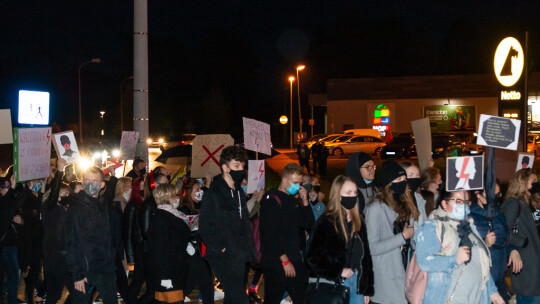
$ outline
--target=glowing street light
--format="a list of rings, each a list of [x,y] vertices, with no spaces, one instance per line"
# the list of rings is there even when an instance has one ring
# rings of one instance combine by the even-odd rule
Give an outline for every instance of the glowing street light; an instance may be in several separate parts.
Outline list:
[[[292,107],[293,101],[293,89],[292,84],[295,79],[294,76],[290,76],[288,79],[290,83],[290,116],[291,120],[290,127],[290,149],[293,149],[293,125],[292,127],[293,123]]]
[[[301,115],[301,111],[300,92],[299,73],[299,71],[306,69],[304,65],[301,65],[296,68],[297,80],[298,101],[299,115],[299,123],[300,137],[303,138],[302,125],[303,123]]]

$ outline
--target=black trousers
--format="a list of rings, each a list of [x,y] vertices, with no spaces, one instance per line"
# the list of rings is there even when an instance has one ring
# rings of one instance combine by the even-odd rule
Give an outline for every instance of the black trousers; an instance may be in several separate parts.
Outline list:
[[[189,295],[195,286],[198,286],[200,291],[202,294],[202,299],[203,303],[207,304],[214,304],[214,293],[213,276],[212,271],[209,264],[205,259],[201,257],[199,253],[195,253],[195,255],[191,256],[189,259],[188,273],[184,290],[184,295]]]
[[[123,265],[122,260],[117,260],[116,263],[116,276],[117,280],[116,282],[118,291],[123,299],[127,299],[128,295],[128,278],[127,276]]]
[[[308,174],[310,174],[310,163],[309,158],[305,159],[307,158],[299,158],[299,165],[301,166],[305,166]]]
[[[307,286],[307,275],[305,267],[302,263],[296,263],[293,265],[297,276],[291,278],[286,276],[282,265],[280,264],[269,266],[263,268],[264,280],[264,304],[279,304],[283,297],[285,290],[291,296],[293,303],[304,303]]]
[[[88,282],[85,285],[85,294],[77,290],[74,290],[72,304],[86,304],[90,303],[91,299],[94,289],[97,289],[103,301],[103,304],[118,304],[118,300],[116,294],[116,275],[114,271],[113,272],[107,273],[88,274],[87,277]]]
[[[64,285],[68,288],[69,292],[69,298],[71,298],[73,293],[74,285],[69,273],[66,263],[66,258],[61,256],[55,257],[44,258],[44,271],[46,279],[47,293],[47,301],[50,303],[56,303],[61,298]]]
[[[135,264],[133,277],[131,283],[128,288],[128,296],[125,300],[127,304],[133,304],[137,303],[142,304],[148,304],[153,302],[155,290],[154,292],[153,284],[150,281],[149,269],[147,269],[146,259],[141,250],[139,253],[135,255]],[[146,292],[139,300],[138,298],[142,285],[146,281]]]
[[[225,294],[224,304],[248,304],[249,300],[247,296],[244,281],[244,274],[246,265],[245,262],[218,262],[210,261],[210,265],[217,278],[221,283]]]
[[[40,259],[34,259],[30,261],[29,260],[28,265],[29,269],[26,277],[24,278],[25,284],[26,304],[35,304],[35,297],[34,299],[36,289],[39,285],[39,276],[40,278],[42,264]],[[27,271],[24,268],[23,271]]]
[[[319,169],[319,174],[323,176],[325,176],[327,173],[327,159],[321,159],[318,161]]]

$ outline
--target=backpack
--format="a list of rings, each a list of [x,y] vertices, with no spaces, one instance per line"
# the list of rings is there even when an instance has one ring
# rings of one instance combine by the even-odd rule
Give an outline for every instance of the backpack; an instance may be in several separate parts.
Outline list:
[[[419,268],[417,261],[416,252],[415,252],[410,260],[407,268],[405,284],[405,295],[408,302],[412,304],[422,304],[422,299],[425,293],[427,282],[427,273]]]

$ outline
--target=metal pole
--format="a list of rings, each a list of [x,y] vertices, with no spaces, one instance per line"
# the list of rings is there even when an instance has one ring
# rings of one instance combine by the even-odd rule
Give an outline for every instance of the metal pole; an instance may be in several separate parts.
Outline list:
[[[290,80],[290,148],[292,151],[293,147],[293,111],[292,113],[293,107],[293,93],[292,80]]]
[[[133,76],[129,76],[121,81],[120,88],[120,109],[121,127],[121,131],[125,130],[123,128],[123,85],[126,80],[132,80],[133,78]]]
[[[146,161],[147,165],[149,164],[148,159],[148,149],[146,141],[149,135],[149,125],[148,100],[149,96],[148,81],[148,55],[147,0],[134,0],[134,58],[133,67],[134,71],[133,98],[133,105],[134,109],[133,116],[133,123],[134,131],[139,132],[139,139],[136,150],[136,156]]]
[[[303,139],[302,124],[303,123],[301,115],[301,109],[300,92],[299,75],[299,70],[298,68],[296,69],[297,75],[297,82],[298,100],[299,118],[299,129],[301,138]]]
[[[83,142],[83,138],[82,117],[82,113],[81,92],[81,71],[83,66],[89,63],[100,63],[102,59],[98,58],[94,58],[90,60],[82,63],[79,67],[78,72],[78,91],[79,117],[79,139],[81,143]]]
[[[523,152],[527,152],[527,147],[528,127],[527,122],[528,122],[527,118],[528,108],[528,31],[525,31],[525,39],[524,62],[525,66],[524,93],[524,103],[522,113],[523,135]]]
[[[312,104],[311,109],[311,120],[314,121],[314,108]],[[313,131],[314,125],[311,125],[311,137],[315,136],[314,135],[314,132]]]

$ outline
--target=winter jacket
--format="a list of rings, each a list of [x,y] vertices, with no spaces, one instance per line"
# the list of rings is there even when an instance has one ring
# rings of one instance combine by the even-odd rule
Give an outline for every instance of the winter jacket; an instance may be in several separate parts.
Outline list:
[[[98,198],[90,197],[85,191],[81,191],[73,196],[70,208],[68,209],[66,227],[66,249],[68,269],[74,282],[79,281],[84,278],[90,273],[94,274],[101,273],[109,273],[115,271],[115,251],[111,234],[109,218],[109,207],[106,201],[102,197]]]
[[[5,196],[0,196],[0,248],[3,246],[16,246],[18,242],[18,233],[22,226],[14,222],[13,223],[13,219],[18,213],[19,208],[17,199],[16,198],[16,192],[14,189],[10,188]]]
[[[157,205],[152,194],[151,196],[142,203],[140,215],[140,229],[143,240],[143,248],[144,252],[148,252],[147,237],[151,219],[157,209]]]
[[[516,294],[524,296],[540,296],[540,240],[529,205],[524,201],[514,198],[507,198],[502,207],[502,212],[506,218],[506,223],[509,230],[509,244],[519,251],[523,263],[523,267],[519,274],[510,273],[512,284],[512,289]],[[518,227],[519,231],[518,235],[511,233],[517,220],[519,219]]]
[[[250,224],[249,213],[246,206],[246,198],[240,185],[235,185],[235,189],[231,189],[222,176],[223,175],[219,175],[214,178],[209,190],[205,191],[201,205],[201,209],[199,221],[199,232],[202,239],[206,246],[206,251],[205,256],[208,260],[218,262],[256,262],[256,252],[251,228]],[[226,248],[225,252],[221,251]]]
[[[41,220],[41,202],[42,194],[40,191],[37,198],[30,189],[25,189],[16,196],[20,207],[20,213],[24,224],[20,227],[18,243],[19,248],[18,252],[19,262],[21,269],[33,262],[42,258],[42,250],[43,228]]]
[[[43,236],[43,256],[45,259],[54,258],[65,258],[66,254],[65,245],[65,232],[67,213],[70,197],[63,197],[61,203],[58,202],[60,187],[63,175],[59,170],[51,183],[50,193],[47,199],[43,204],[41,208],[44,238]]]
[[[124,242],[124,246],[126,253],[126,258],[128,263],[131,264],[135,263],[136,258],[135,258],[137,254],[142,253],[143,243],[143,239],[141,231],[140,218],[141,208],[136,206],[135,201],[129,201],[124,210],[122,224],[122,234]]]
[[[185,222],[168,211],[157,209],[150,221],[150,226],[148,232],[148,262],[151,275],[151,281],[154,287],[158,291],[167,291],[161,284],[161,280],[172,280],[173,290],[183,289],[188,271],[188,256],[186,251],[189,235],[189,228]]]
[[[436,304],[444,304],[448,299],[455,285],[452,284],[452,277],[455,271],[460,271],[461,267],[457,263],[455,251],[452,255],[447,256],[437,254],[442,250],[440,241],[436,231],[436,222],[432,219],[428,219],[415,233],[414,239],[416,243],[416,256],[419,268],[428,273],[427,283],[423,299],[423,303]],[[491,304],[490,295],[497,293],[497,289],[490,275],[483,290],[480,304]],[[476,228],[472,226],[473,233],[477,234]],[[458,238],[454,241],[458,244],[461,240]],[[456,244],[456,250],[460,247]],[[478,240],[483,243],[479,236]],[[473,259],[478,256],[472,256]],[[479,285],[483,282],[477,282]]]
[[[114,246],[116,257],[116,261],[122,261],[124,258],[124,243],[122,235],[123,235],[123,225],[122,221],[123,219],[123,215],[121,207],[121,201],[115,200],[108,205],[109,209],[109,225],[111,232],[112,242]]]
[[[342,235],[336,231],[333,221],[324,213],[317,222],[317,225],[310,241],[306,256],[306,261],[310,271],[310,277],[321,277],[331,281],[338,280],[341,276],[342,270],[347,267],[349,258],[345,240]],[[364,267],[369,257],[365,255],[363,248],[360,234],[355,232],[353,242],[357,242],[357,246],[351,246],[354,248],[359,248],[359,252],[353,251],[352,255],[360,256],[361,260],[361,266],[355,269],[358,273],[357,278],[357,289],[351,292],[368,296],[372,296],[374,292],[373,283],[373,273],[372,266]],[[361,229],[365,230],[365,225],[362,225]]]
[[[508,229],[506,225],[506,218],[500,211],[499,206],[496,206],[497,216],[491,220],[491,226],[490,228],[489,220],[486,216],[486,209],[482,208],[477,204],[472,204],[470,208],[470,215],[473,219],[475,225],[480,237],[484,239],[487,234],[490,230],[494,232],[496,236],[495,244],[489,248],[491,253],[492,265],[490,272],[494,280],[497,281],[503,277],[506,269],[507,259]]]
[[[311,207],[301,205],[297,199],[277,189],[272,189],[263,195],[261,202],[260,221],[259,225],[261,242],[261,265],[270,266],[281,266],[280,257],[285,253],[293,264],[302,262],[302,258],[299,251],[306,246],[302,244],[303,240],[300,236],[300,231],[310,230],[315,227],[315,221]],[[279,202],[275,199],[279,197]]]

